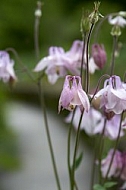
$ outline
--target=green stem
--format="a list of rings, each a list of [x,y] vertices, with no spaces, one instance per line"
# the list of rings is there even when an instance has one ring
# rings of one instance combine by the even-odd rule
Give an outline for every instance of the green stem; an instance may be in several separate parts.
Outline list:
[[[39,80],[38,84],[39,94],[41,106],[43,109],[43,114],[44,118],[45,126],[47,137],[49,147],[51,156],[51,158],[53,166],[54,173],[57,185],[57,189],[60,190],[61,190],[59,178],[58,174],[55,160],[54,155],[52,144],[51,139],[49,128],[48,123],[46,109],[45,103],[44,96],[41,89],[41,83]]]
[[[75,113],[76,109],[75,107],[75,109],[72,116],[71,122],[69,127],[68,138],[68,145],[67,149],[68,147],[67,152],[67,157],[68,169],[69,175],[70,187],[72,190],[72,180],[71,169],[70,156],[70,147],[71,135],[73,126],[72,125]]]
[[[38,55],[40,55],[39,42],[39,33],[40,21],[40,17],[42,16],[39,16],[35,15],[35,19],[34,30],[34,38],[35,52],[37,60],[38,61],[40,56]],[[41,11],[41,8],[42,4],[39,0],[37,3],[37,9]]]
[[[106,181],[110,171],[113,161],[115,155],[115,151],[116,152],[119,141],[121,129],[122,126],[121,125],[123,117],[124,112],[122,112],[120,120],[119,129],[118,135],[116,141],[114,149],[111,160],[109,166],[108,170],[105,177],[105,181]]]
[[[76,157],[79,143],[80,131],[81,123],[84,111],[81,113],[81,114],[78,126],[76,137],[75,143],[74,154],[73,159],[72,172],[72,183],[73,181],[72,186],[72,190],[74,189],[75,183],[75,168],[76,164],[75,166],[76,162]]]
[[[86,67],[87,65],[86,72],[86,89],[85,87],[86,91],[87,95],[89,91],[90,81],[89,68],[89,57],[88,59],[89,55],[88,56],[89,52],[89,47],[91,35],[94,27],[94,22],[91,26],[90,30],[87,37],[86,50]]]
[[[105,117],[104,122],[104,124],[101,136],[99,144],[100,145],[99,152],[99,183],[101,184],[102,177],[101,172],[101,163],[103,150],[104,144],[104,135],[106,126],[106,122],[107,120]]]
[[[84,60],[85,56],[84,58],[85,54],[86,42],[86,38],[87,38],[86,34],[82,35],[84,36],[83,39],[83,43],[82,54],[81,65],[80,76],[82,80],[83,68],[84,64],[85,64]]]
[[[94,144],[95,145],[94,149],[93,160],[93,165],[91,175],[91,177],[90,190],[94,189],[93,188],[95,175],[95,170],[96,162],[95,164],[96,160],[96,149],[97,151],[96,138]]]
[[[94,33],[94,42],[97,42],[98,40],[98,36],[100,36],[99,33],[100,30],[101,32],[101,27],[104,21],[106,21],[109,17],[110,16],[114,16],[118,15],[118,11],[117,13],[111,13],[103,17],[97,25],[95,30]]]
[[[112,56],[110,66],[110,75],[113,75],[114,74],[114,70],[115,58],[115,53],[117,44],[117,40],[118,40],[117,36],[113,36],[113,45]]]

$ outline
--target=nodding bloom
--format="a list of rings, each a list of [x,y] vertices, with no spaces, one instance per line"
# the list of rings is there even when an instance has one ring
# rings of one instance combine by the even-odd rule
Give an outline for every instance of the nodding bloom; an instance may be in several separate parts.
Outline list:
[[[115,152],[113,161],[111,167],[110,172],[108,174],[108,178],[113,177],[117,177],[124,181],[126,181],[126,152],[121,152],[117,150]],[[101,168],[102,176],[105,177],[107,173],[112,157],[113,153],[114,150],[112,148],[108,153],[107,157],[102,160],[101,164]]]
[[[112,76],[104,82],[104,88],[99,91],[96,95],[95,97],[100,99],[100,108],[105,108],[106,112],[114,112],[116,114],[121,114],[125,109],[126,111],[126,90],[119,76],[114,75]]]
[[[104,66],[106,62],[107,58],[105,50],[103,45],[95,44],[93,44],[92,47],[92,56],[96,65],[100,68],[98,69],[102,69]]]
[[[113,177],[118,177],[121,173],[121,172],[123,165],[122,159],[122,155],[120,151],[116,150],[115,155],[114,153],[114,158],[112,163],[111,168],[108,174],[108,178]],[[101,165],[101,171],[103,178],[106,177],[109,167],[112,157],[113,153],[114,150],[112,148],[108,153],[107,157],[102,160]]]
[[[89,111],[90,112],[85,112],[83,115],[82,120],[80,125],[80,129],[85,131],[87,133],[85,134],[92,135],[96,134],[96,131],[95,133],[98,124],[101,122],[102,118],[102,114],[98,111],[91,107]],[[81,118],[81,110],[78,108],[77,107],[74,115],[73,124],[73,125],[75,129],[77,129],[79,124],[80,116]],[[65,123],[70,123],[72,118],[72,113],[70,112],[68,116],[67,116],[65,120],[67,122]]]
[[[56,82],[59,77],[63,77],[67,75],[67,72],[69,72],[73,74],[74,75],[79,75],[79,69],[81,64],[82,48],[82,41],[77,40],[75,41],[74,41],[70,50],[66,52],[65,52],[63,48],[59,47],[50,47],[49,50],[49,55],[46,57],[40,60],[38,64],[37,65],[34,70],[35,72],[39,72],[45,70],[45,72],[48,77],[49,82],[52,84],[53,84]]]
[[[5,51],[0,51],[0,79],[4,80],[2,81],[6,83],[6,82],[10,82],[16,80],[16,76],[13,68],[14,64],[14,61],[10,59],[9,54]]]
[[[63,49],[64,48],[58,47],[50,47],[49,50],[49,55],[38,62],[38,63],[34,70],[35,72],[39,72],[45,70],[46,75],[47,74],[49,82],[53,84],[56,82],[59,77],[61,77],[65,76],[67,72],[66,70],[65,63],[67,60],[65,58],[65,53]]]
[[[76,106],[80,106],[78,107],[82,110],[80,111],[86,110],[84,111],[88,112],[90,108],[90,105],[89,100],[87,95],[82,88],[81,82],[81,78],[78,76],[73,76],[67,75],[65,79],[64,85],[61,94],[59,101],[58,111],[59,111],[60,113],[61,109],[66,109],[70,111],[73,111]]]
[[[126,19],[125,19],[121,16],[117,16],[113,18],[111,15],[110,15],[108,19],[108,22],[112,25],[121,26],[119,27],[124,27],[126,24]]]
[[[104,119],[104,117],[102,117],[102,118],[95,128],[95,133],[100,133],[100,135],[103,131],[104,125],[104,122],[105,124],[104,135],[105,136],[112,140],[113,140],[117,139],[119,131],[120,125],[120,121],[121,117],[118,113],[118,115],[114,115],[111,119],[108,120],[107,118],[105,123],[105,117]],[[125,129],[124,126],[124,122],[122,122],[121,126],[120,137],[124,136],[125,135],[124,130]]]

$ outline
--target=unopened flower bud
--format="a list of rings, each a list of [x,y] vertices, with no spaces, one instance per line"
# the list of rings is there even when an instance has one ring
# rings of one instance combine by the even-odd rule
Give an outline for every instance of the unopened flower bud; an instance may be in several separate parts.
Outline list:
[[[90,19],[89,18],[89,14],[87,13],[83,14],[85,13],[83,13],[81,21],[81,25],[79,26],[81,26],[81,30],[82,34],[89,32],[91,25]]]
[[[100,97],[95,98],[97,97],[93,98],[92,103],[92,105],[97,111],[100,107]]]
[[[107,58],[105,50],[103,45],[95,44],[93,44],[92,47],[92,56],[94,60],[96,65],[101,69],[103,68],[106,62]]]
[[[120,11],[119,14],[119,16],[126,17],[126,11]]]
[[[120,26],[116,25],[114,26],[113,27],[111,31],[111,35],[114,36],[120,36],[121,35],[121,31]]]
[[[41,18],[40,17],[42,16],[42,12],[41,7],[43,5],[39,0],[37,3],[37,9],[35,11],[35,17]]]
[[[38,10],[35,10],[35,17],[41,17],[42,15],[42,11],[40,9],[36,9]]]

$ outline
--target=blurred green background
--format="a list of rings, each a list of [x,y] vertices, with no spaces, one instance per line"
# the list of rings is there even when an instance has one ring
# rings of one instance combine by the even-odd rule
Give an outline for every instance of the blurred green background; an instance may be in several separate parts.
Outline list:
[[[47,55],[49,46],[62,46],[66,50],[68,50],[75,39],[81,39],[80,27],[80,23],[82,12],[82,8],[92,11],[94,5],[93,1],[75,0],[45,0],[42,9],[42,16],[40,24],[40,39],[39,41],[41,58]],[[36,0],[0,0],[0,49],[2,50],[11,47],[15,49],[19,54],[23,62],[29,69],[33,69],[36,64],[36,60],[34,48],[34,12],[36,8]],[[7,102],[10,98],[14,99],[16,98],[25,100],[31,103],[37,103],[35,89],[31,83],[28,88],[25,79],[25,74],[20,71],[17,60],[15,60],[15,66],[17,70],[17,75],[19,76],[19,80],[14,90],[13,97],[7,85],[4,86],[1,81],[0,88],[0,131],[2,131],[0,136],[0,140],[2,148],[0,148],[0,169],[8,169],[18,164],[17,163],[16,154],[14,150],[16,150],[14,141],[14,136],[13,132],[8,129],[4,120],[4,113],[3,115],[4,103]],[[112,12],[125,11],[124,9],[126,6],[126,1],[122,0],[119,1],[115,0],[114,2],[109,0],[110,1],[101,1],[100,12],[103,16]],[[112,38],[110,34],[111,28],[107,21],[102,25],[101,30],[99,34],[98,42],[104,44],[107,51],[108,57],[108,63],[109,63],[111,48],[112,50]],[[125,69],[125,62],[126,40],[126,29],[122,29],[122,34],[119,39],[123,44],[119,58],[117,58],[117,74],[122,75]],[[54,92],[51,97],[48,92],[47,97],[51,99],[46,102],[51,109],[53,105],[56,110],[57,103],[54,105],[51,103],[53,98],[57,100],[58,95]],[[102,75],[102,72],[96,72],[97,76]],[[46,91],[49,92],[50,85],[49,84],[49,89],[46,85]],[[11,53],[11,57],[15,58]],[[53,87],[57,89],[57,85]],[[61,85],[60,91],[62,87]]]

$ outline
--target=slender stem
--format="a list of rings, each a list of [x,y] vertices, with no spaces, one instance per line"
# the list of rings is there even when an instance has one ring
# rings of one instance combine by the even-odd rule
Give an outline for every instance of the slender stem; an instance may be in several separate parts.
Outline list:
[[[80,132],[80,128],[83,115],[84,111],[81,113],[81,114],[78,126],[76,137],[75,143],[74,154],[73,159],[72,172],[72,182],[73,180],[72,186],[72,190],[74,189],[75,181],[75,171],[76,157],[79,143]]]
[[[35,20],[35,24],[34,28],[35,26],[34,30],[35,30],[34,34],[35,34],[34,38],[35,42],[35,49],[36,53],[35,51],[36,55],[38,61],[40,52],[39,47],[39,42],[38,38],[39,34],[39,19],[38,16]]]
[[[101,183],[102,178],[101,173],[101,163],[103,150],[104,144],[104,136],[106,125],[107,120],[105,117],[104,122],[104,124],[101,136],[99,144],[100,145],[99,152],[99,182]]]
[[[67,157],[68,169],[69,175],[70,187],[72,190],[72,182],[71,169],[70,156],[70,143],[71,139],[72,125],[73,121],[76,109],[75,107],[75,110],[73,112],[71,122],[69,127],[68,138],[68,144],[67,149],[68,147],[67,152]]]
[[[89,47],[91,35],[94,27],[94,22],[91,26],[89,33],[87,37],[86,50],[86,67],[87,65],[86,72],[86,92],[88,95],[90,82],[89,68],[89,57],[88,59],[89,55],[88,57],[89,51]]]
[[[82,54],[81,65],[80,76],[82,80],[83,68],[84,64],[85,64],[84,60],[85,56],[85,52],[86,42],[86,36],[87,38],[86,34],[82,35],[84,36],[83,39],[83,43]]]
[[[38,84],[39,96],[40,100],[41,108],[43,108],[43,114],[45,126],[47,138],[50,152],[51,156],[52,163],[55,177],[56,181],[57,187],[58,190],[61,190],[60,182],[58,173],[56,164],[54,154],[51,138],[50,131],[49,132],[49,127],[47,118],[47,114],[45,102],[44,95],[42,92],[41,83],[41,79],[43,75],[43,73],[39,76],[38,80]],[[36,16],[35,19],[34,38],[35,48],[36,58],[38,61],[39,57],[39,30],[40,16]],[[39,10],[41,10],[41,2],[38,2],[37,5]]]
[[[108,170],[105,177],[105,181],[106,181],[110,171],[113,161],[115,155],[115,151],[116,152],[119,141],[121,129],[122,126],[121,125],[123,117],[124,112],[122,112],[120,120],[119,129],[118,135],[116,140],[114,149],[111,160],[109,165]]]
[[[37,11],[39,11],[40,15],[36,15],[35,13],[35,17],[34,32],[34,39],[35,51],[37,60],[38,60],[40,56],[38,55],[40,55],[39,40],[39,33],[40,23],[41,13],[42,15],[41,6],[43,5],[39,0],[37,3]]]
[[[94,144],[95,145],[94,149],[93,160],[93,165],[91,174],[91,178],[90,189],[91,190],[93,189],[94,181],[95,174],[95,170],[96,162],[95,164],[96,160],[96,149],[97,151],[96,138]]]
[[[101,31],[100,28],[105,20],[109,18],[109,16],[115,16],[119,14],[117,13],[111,13],[103,17],[97,25],[95,30],[94,33],[94,42],[97,42],[98,39],[97,39],[99,35],[99,31]]]
[[[115,58],[115,54],[117,42],[118,39],[117,36],[113,36],[113,45],[112,56],[110,66],[110,75],[113,75],[114,74],[114,70]]]
[[[39,94],[41,106],[43,108],[43,112],[44,118],[45,126],[47,137],[49,147],[51,156],[52,164],[53,164],[53,168],[54,172],[57,185],[57,189],[60,190],[61,190],[59,178],[58,174],[55,160],[54,155],[52,144],[51,139],[49,128],[48,123],[46,109],[45,103],[44,96],[41,89],[41,83],[39,80],[38,84]]]

